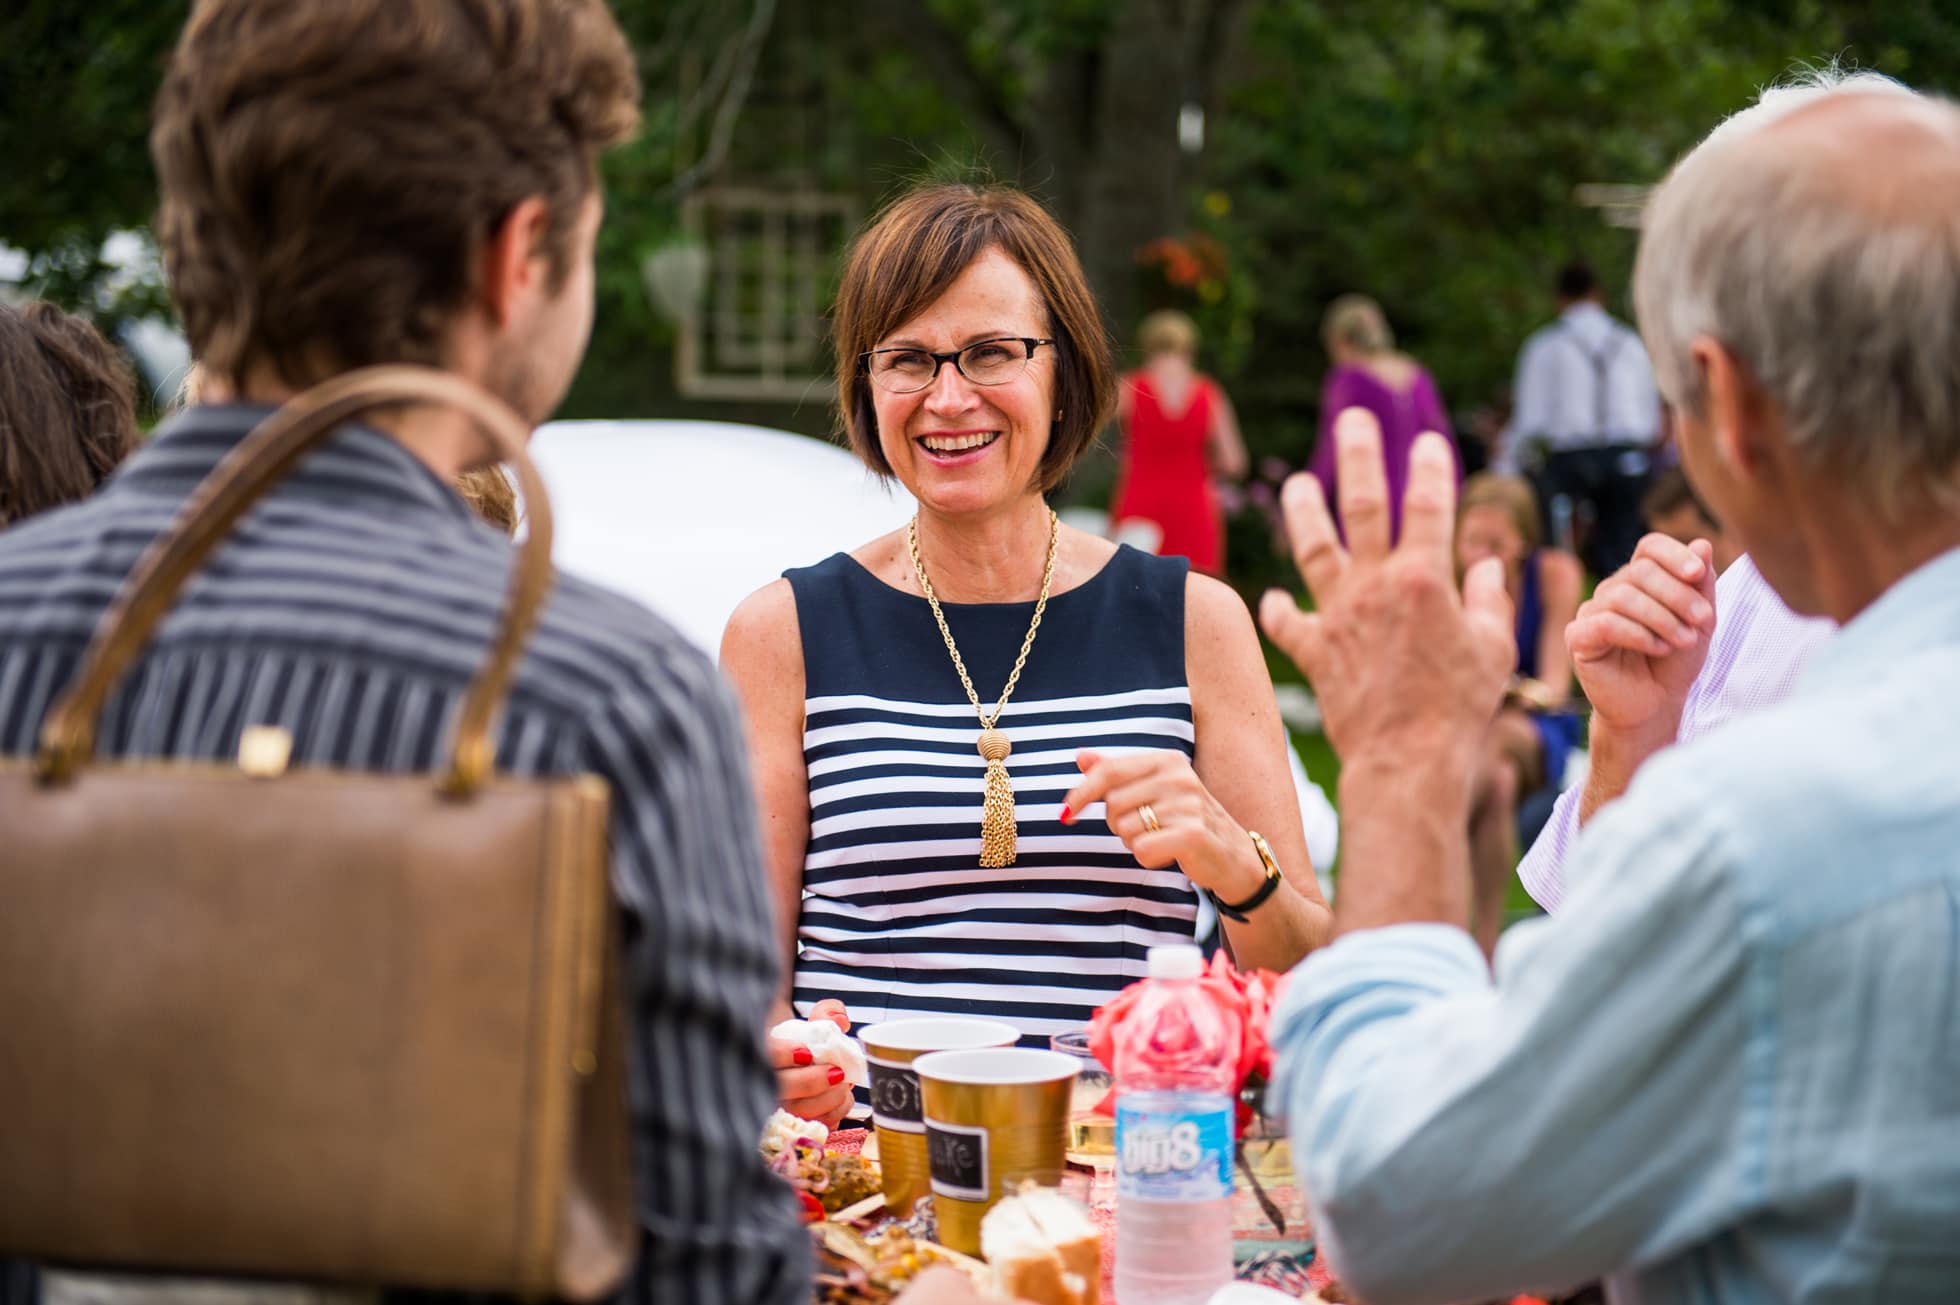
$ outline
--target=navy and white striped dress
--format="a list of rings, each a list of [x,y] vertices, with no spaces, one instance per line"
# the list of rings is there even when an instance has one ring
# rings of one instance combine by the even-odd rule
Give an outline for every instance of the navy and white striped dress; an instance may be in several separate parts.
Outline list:
[[[910,1015],[973,1014],[1013,1023],[1029,1043],[1087,1022],[1094,1009],[1143,973],[1148,947],[1191,939],[1196,891],[1177,869],[1145,870],[1109,830],[1098,802],[1065,827],[1057,819],[1064,796],[1081,779],[1074,757],[1085,746],[1110,755],[1159,748],[1194,753],[1193,717],[1184,656],[1185,559],[1154,557],[1124,546],[1088,583],[1052,596],[1017,688],[998,724],[1013,744],[1007,764],[1017,799],[1018,857],[1010,868],[979,867],[985,765],[975,746],[981,728],[924,598],[889,586],[844,554],[787,574],[796,598],[806,680],[804,751],[812,808],[793,995],[800,1011],[826,996],[843,999],[857,1025]],[[990,709],[1007,679],[1033,613],[1033,603],[941,605],[976,689]]]

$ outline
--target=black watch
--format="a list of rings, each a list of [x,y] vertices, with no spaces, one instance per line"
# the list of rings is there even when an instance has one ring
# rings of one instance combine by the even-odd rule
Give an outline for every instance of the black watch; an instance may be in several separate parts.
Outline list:
[[[1210,890],[1205,890],[1207,896],[1222,916],[1241,923],[1249,923],[1249,913],[1267,901],[1278,888],[1282,880],[1282,874],[1266,840],[1256,832],[1248,831],[1252,842],[1265,868],[1266,878],[1259,888],[1249,897],[1235,904],[1226,903]]]

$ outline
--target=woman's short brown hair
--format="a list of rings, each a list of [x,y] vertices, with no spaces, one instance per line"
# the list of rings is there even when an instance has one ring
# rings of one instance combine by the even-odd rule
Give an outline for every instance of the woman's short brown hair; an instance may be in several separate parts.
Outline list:
[[[637,121],[638,81],[630,50],[603,0],[338,0],[326,5],[285,0],[199,0],[173,54],[157,101],[150,143],[162,190],[158,226],[166,270],[193,352],[213,374],[237,387],[246,372],[264,365],[288,385],[302,386],[344,369],[379,362],[437,363],[450,325],[476,283],[474,252],[517,203],[535,194],[547,202],[550,223],[540,243],[557,285],[570,270],[571,240],[583,203],[596,186],[596,154],[629,134]]]
[[[17,308],[0,304],[0,528],[91,494],[136,446],[138,439],[134,376],[126,360],[89,322],[38,300]]]
[[[1010,187],[939,184],[915,189],[886,206],[857,238],[848,256],[833,315],[840,421],[852,448],[873,471],[887,478],[894,473],[881,448],[869,379],[859,358],[893,330],[929,307],[984,253],[997,248],[1030,276],[1047,316],[1045,331],[1054,341],[1057,419],[1038,471],[1039,490],[1052,491],[1096,437],[1115,405],[1115,366],[1106,328],[1068,235],[1034,199]]]

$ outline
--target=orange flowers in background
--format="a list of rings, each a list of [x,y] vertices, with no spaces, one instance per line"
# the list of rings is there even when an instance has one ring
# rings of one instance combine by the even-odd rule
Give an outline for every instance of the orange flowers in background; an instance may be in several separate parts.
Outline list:
[[[1192,292],[1205,302],[1215,302],[1222,297],[1229,266],[1224,249],[1217,241],[1202,233],[1192,233],[1182,237],[1163,237],[1145,244],[1137,253],[1137,262],[1141,267],[1158,271],[1167,285]]]

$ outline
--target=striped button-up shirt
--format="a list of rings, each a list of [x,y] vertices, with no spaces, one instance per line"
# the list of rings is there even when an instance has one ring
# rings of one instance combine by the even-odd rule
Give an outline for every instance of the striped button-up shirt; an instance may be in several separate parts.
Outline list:
[[[644,1248],[624,1295],[636,1301],[785,1302],[809,1297],[809,1251],[785,1186],[764,1170],[755,1146],[776,1095],[761,1036],[781,965],[739,724],[731,696],[712,664],[662,621],[624,598],[561,576],[526,652],[498,730],[498,769],[518,775],[594,773],[612,789],[612,882],[624,925],[637,1189]],[[513,550],[413,455],[372,429],[347,427],[256,506],[192,582],[106,708],[98,743],[104,756],[231,757],[246,725],[278,724],[294,735],[294,764],[393,772],[427,771],[441,761],[453,717],[494,630]],[[0,533],[0,754],[29,754],[50,701],[75,674],[83,647],[118,586],[198,483],[268,410],[244,406],[199,408],[170,421],[95,498]]]

